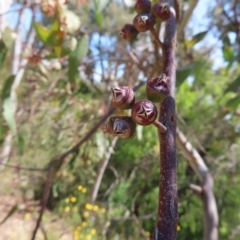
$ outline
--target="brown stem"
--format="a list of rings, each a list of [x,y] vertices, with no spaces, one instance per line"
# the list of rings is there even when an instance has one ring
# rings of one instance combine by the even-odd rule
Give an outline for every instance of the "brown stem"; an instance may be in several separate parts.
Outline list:
[[[163,135],[159,130],[160,148],[160,166],[159,191],[158,214],[157,225],[155,231],[155,235],[153,239],[158,240],[176,240],[178,217],[178,206],[177,183],[177,170],[176,147],[175,137],[176,137],[175,97],[175,79],[176,75],[175,60],[176,38],[176,23],[174,9],[174,0],[169,0],[168,3],[171,7],[171,15],[169,19],[166,23],[165,34],[163,46],[163,73],[169,78],[169,96],[160,104],[160,116],[159,120],[165,127],[166,125],[168,131]]]

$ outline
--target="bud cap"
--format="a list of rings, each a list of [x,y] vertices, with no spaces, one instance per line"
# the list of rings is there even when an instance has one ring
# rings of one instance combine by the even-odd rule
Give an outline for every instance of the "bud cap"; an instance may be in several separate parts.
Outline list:
[[[136,38],[139,32],[137,30],[133,24],[126,24],[122,29],[119,34],[121,37],[131,43],[135,40],[136,40]]]
[[[137,1],[134,7],[135,11],[139,14],[144,13],[150,13],[151,9],[151,1],[147,0],[137,0]]]
[[[169,90],[167,82],[167,76],[164,74],[162,74],[162,75],[156,78],[152,79],[148,81],[147,80],[146,88],[147,98],[152,101],[155,102],[160,102],[164,100],[169,94]]]
[[[104,131],[112,136],[120,137],[121,138],[126,139],[130,138],[134,136],[136,132],[136,124],[131,117],[124,116],[124,117],[117,116],[113,116],[112,118],[111,116],[106,126],[105,127]]]
[[[170,17],[170,7],[168,3],[158,3],[153,5],[151,13],[152,13],[152,14],[155,18],[156,22],[162,22],[168,20]]]
[[[119,87],[114,87],[111,89],[112,93],[112,101],[113,105],[117,108],[124,109],[130,109],[133,105],[135,101],[135,95],[133,91],[130,87],[126,86],[117,86]]]
[[[133,105],[132,110],[132,114],[131,114],[134,121],[140,125],[144,126],[152,124],[156,119],[157,117],[157,109],[156,107],[151,101],[147,100],[144,100],[137,102]]]
[[[145,32],[149,30],[154,26],[155,22],[152,16],[148,14],[139,14],[133,19],[133,23],[136,29],[140,32]]]

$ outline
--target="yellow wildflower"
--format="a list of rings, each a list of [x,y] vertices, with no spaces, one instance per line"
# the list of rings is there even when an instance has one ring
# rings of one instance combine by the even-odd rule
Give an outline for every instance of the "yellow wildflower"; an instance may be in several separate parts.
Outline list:
[[[31,216],[31,214],[30,213],[26,213],[24,216],[25,221],[26,220],[30,218]]]
[[[91,234],[92,235],[96,234],[96,230],[93,228],[93,230],[92,228],[90,232]]]
[[[88,210],[92,210],[93,208],[94,207],[90,204],[88,202],[85,206],[86,209]]]
[[[87,225],[87,223],[86,222],[82,222],[82,227],[86,227]]]
[[[89,218],[89,214],[90,215],[88,211],[85,211],[83,214],[83,216],[87,218],[88,216]]]
[[[179,230],[180,232],[181,228],[178,224],[177,229],[178,232]]]
[[[99,209],[100,208],[96,205],[94,205],[93,209],[94,211],[98,211]]]
[[[103,213],[103,215],[106,211],[106,209],[105,208],[101,208],[101,213]]]
[[[71,208],[68,206],[66,207],[65,208],[65,212],[69,212]]]
[[[77,201],[76,197],[71,197],[71,202],[73,202],[73,203]]]
[[[78,189],[80,192],[83,188],[83,186],[81,185],[80,186],[79,184]]]
[[[82,193],[86,193],[87,191],[86,187],[85,189],[84,187],[82,190]]]
[[[145,234],[147,237],[150,237],[151,233],[150,235],[150,232],[146,231]]]

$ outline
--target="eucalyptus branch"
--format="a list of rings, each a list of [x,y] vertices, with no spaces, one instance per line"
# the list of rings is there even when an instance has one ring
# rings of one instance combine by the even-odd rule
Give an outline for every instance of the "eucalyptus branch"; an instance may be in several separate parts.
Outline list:
[[[175,78],[176,72],[175,65],[176,33],[176,20],[175,18],[176,14],[174,8],[174,0],[169,0],[168,3],[171,8],[171,14],[169,20],[166,21],[165,34],[163,46],[163,72],[168,78],[169,95],[160,105],[160,115],[159,120],[163,125],[167,127],[167,132],[162,134],[159,130],[160,150],[160,167],[159,190],[158,213],[157,225],[154,234],[153,239],[158,240],[176,240],[176,235],[178,219],[178,207],[177,184],[177,171],[176,148],[175,140],[176,130],[175,101]]]

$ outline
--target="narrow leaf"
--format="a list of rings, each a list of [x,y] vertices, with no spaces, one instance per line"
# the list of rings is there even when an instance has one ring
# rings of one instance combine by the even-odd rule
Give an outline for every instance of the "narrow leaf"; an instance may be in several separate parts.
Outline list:
[[[25,144],[24,139],[22,134],[19,134],[18,137],[18,144],[17,148],[18,146],[18,151],[20,155],[23,155],[24,151],[24,142]]]
[[[44,43],[46,43],[52,31],[46,28],[37,22],[34,22],[34,28],[36,32],[37,37]]]
[[[11,101],[10,97],[6,99],[5,99],[3,103],[3,115],[10,128],[12,132],[16,137],[17,134],[17,126],[15,120],[15,115],[13,109],[13,105]]]
[[[0,41],[0,71],[2,69],[6,56],[7,52],[7,48],[3,41],[1,39]]]
[[[226,103],[226,107],[227,107],[231,109],[236,109],[240,103],[240,96],[237,96],[231,99]]]
[[[6,134],[9,129],[8,126],[0,125],[0,146],[3,144]]]
[[[234,49],[232,47],[228,46],[225,45],[223,48],[223,55],[225,60],[231,63],[233,62],[235,58],[234,53]]]
[[[230,83],[224,92],[224,93],[231,92],[236,92],[240,90],[240,75],[231,83]]]
[[[192,48],[195,44],[199,42],[205,37],[208,32],[209,31],[204,31],[202,32],[201,32],[197,34],[192,37],[192,40],[188,41],[186,41],[186,45],[188,48]]]
[[[17,205],[14,205],[10,210],[6,216],[0,223],[1,226],[4,222],[6,222],[9,217],[10,217],[17,211],[18,207]]]
[[[12,84],[13,84],[15,77],[16,76],[12,75],[6,79],[3,87],[1,97],[2,101],[10,96]]]
[[[35,27],[36,34],[41,41],[46,45],[50,46],[51,47],[61,46],[62,44],[63,36],[60,34],[58,29],[56,29],[57,25],[56,26],[55,21],[49,30],[48,28],[47,28],[36,22],[34,22],[34,29]]]
[[[96,20],[98,26],[101,27],[103,26],[103,16],[101,12],[96,12],[95,16]]]
[[[177,68],[176,75],[176,85],[179,86],[182,84],[191,73],[193,66],[194,65],[188,65],[188,66],[178,69]]]
[[[78,41],[75,51],[70,54],[69,59],[69,69],[68,74],[70,82],[75,82],[78,77],[78,67],[81,62],[86,55],[88,51],[89,39],[87,35],[85,35],[81,38],[82,39]]]

